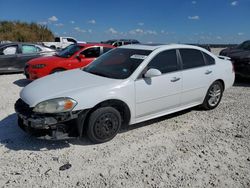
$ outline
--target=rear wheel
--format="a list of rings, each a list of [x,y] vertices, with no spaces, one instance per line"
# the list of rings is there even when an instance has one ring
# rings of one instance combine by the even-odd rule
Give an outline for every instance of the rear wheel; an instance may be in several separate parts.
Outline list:
[[[88,123],[87,134],[90,140],[95,143],[101,143],[106,142],[114,138],[117,134],[121,126],[121,116],[120,114],[115,108],[111,107],[102,107],[96,110],[90,115]]]
[[[217,81],[215,81],[209,88],[207,92],[206,96],[202,105],[203,108],[207,110],[210,110],[216,108],[219,104],[221,100],[223,93],[223,86],[221,82]]]

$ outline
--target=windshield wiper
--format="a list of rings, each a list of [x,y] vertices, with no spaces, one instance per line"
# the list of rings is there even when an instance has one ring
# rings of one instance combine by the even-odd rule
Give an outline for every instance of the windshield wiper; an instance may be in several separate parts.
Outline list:
[[[102,73],[94,71],[90,71],[84,70],[86,72],[96,75],[104,77],[108,77],[108,76]]]

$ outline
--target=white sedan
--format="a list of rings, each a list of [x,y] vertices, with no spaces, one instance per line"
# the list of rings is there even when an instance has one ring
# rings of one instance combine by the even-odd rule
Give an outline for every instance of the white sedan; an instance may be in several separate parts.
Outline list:
[[[81,70],[80,69],[58,73],[36,80],[24,88],[20,94],[20,99],[16,102],[15,107],[18,117],[18,124],[24,130],[34,135],[49,135],[55,138],[63,136],[81,136],[85,132],[94,143],[100,143],[108,141],[115,137],[122,125],[130,125],[196,106],[201,106],[207,110],[213,109],[220,103],[224,90],[233,85],[235,75],[232,64],[227,57],[222,57],[219,58],[203,48],[189,45],[128,45],[117,48],[101,56],[88,66]]]

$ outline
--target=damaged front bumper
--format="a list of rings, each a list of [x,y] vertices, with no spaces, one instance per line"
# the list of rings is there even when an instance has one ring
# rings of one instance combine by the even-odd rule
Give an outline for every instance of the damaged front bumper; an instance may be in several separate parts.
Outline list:
[[[72,112],[66,112],[54,114],[42,114],[33,112],[33,108],[30,108],[28,104],[25,103],[22,99],[18,99],[15,105],[15,110],[18,116],[18,123],[19,127],[23,129],[26,132],[38,137],[43,136],[48,136],[54,139],[58,139],[65,138],[82,136],[84,124],[86,117],[89,110],[76,111]]]

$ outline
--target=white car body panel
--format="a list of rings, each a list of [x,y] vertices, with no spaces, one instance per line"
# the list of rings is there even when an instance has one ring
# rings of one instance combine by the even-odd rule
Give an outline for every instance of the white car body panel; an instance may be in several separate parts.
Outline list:
[[[181,78],[182,76],[180,71],[176,72],[167,74],[164,74],[160,76],[151,78],[152,79],[139,79],[135,81],[136,99],[136,118],[139,118],[147,115],[156,113],[174,108],[176,108],[180,106],[180,100],[182,88],[182,80]],[[175,78],[180,78],[180,80],[174,82],[170,81]]]
[[[65,48],[70,45],[76,43],[87,43],[84,41],[78,41],[74,38],[70,37],[55,37],[60,39],[60,42],[42,42],[43,45],[48,47],[52,47],[53,46],[57,49],[61,49]],[[76,41],[74,42],[72,42],[68,41],[68,39],[72,41]]]
[[[31,107],[35,107],[40,102],[50,99],[62,97],[69,97],[77,101],[77,104],[73,110],[80,110],[89,109],[104,101],[114,99],[122,101],[128,105],[131,115],[130,124],[138,123],[147,120],[175,112],[201,104],[205,97],[207,91],[211,84],[216,80],[223,80],[226,89],[232,85],[234,81],[234,74],[231,62],[227,60],[220,59],[206,50],[199,47],[187,45],[174,45],[161,45],[157,46],[137,45],[127,45],[118,48],[133,49],[154,50],[139,66],[129,78],[123,80],[106,78],[88,73],[81,70],[73,70],[54,74],[34,81],[23,89],[20,95],[23,100]],[[154,56],[160,52],[170,49],[186,48],[196,49],[204,52],[211,56],[215,59],[216,64],[192,69],[182,70],[170,73],[163,74],[149,79],[145,78],[138,78],[142,71]],[[170,82],[174,77],[181,79],[175,82]],[[206,74],[207,70],[212,71],[211,74]]]

